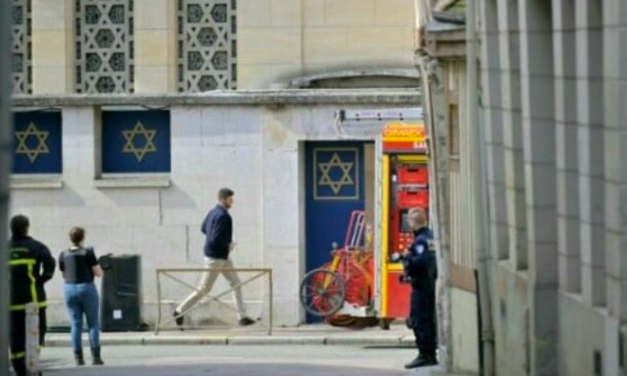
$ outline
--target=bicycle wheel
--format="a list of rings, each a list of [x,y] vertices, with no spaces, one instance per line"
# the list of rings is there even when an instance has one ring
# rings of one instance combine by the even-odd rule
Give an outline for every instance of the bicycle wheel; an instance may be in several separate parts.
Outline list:
[[[339,311],[343,306],[346,296],[346,289],[345,284],[341,276],[334,272],[324,269],[315,269],[306,274],[300,284],[300,302],[302,306],[309,314],[320,317],[324,317],[332,315]]]

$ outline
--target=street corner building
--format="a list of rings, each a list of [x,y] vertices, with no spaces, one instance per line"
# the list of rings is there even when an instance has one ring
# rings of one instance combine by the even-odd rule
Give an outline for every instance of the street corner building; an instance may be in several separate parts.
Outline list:
[[[139,255],[141,259],[141,293],[144,321],[154,325],[157,315],[156,269],[202,267],[203,236],[200,230],[202,219],[215,202],[218,189],[229,186],[236,193],[233,214],[236,248],[232,255],[239,268],[272,268],[274,277],[274,323],[291,326],[310,320],[300,307],[298,285],[305,273],[329,261],[333,243],[343,241],[351,210],[372,210],[374,203],[374,141],[379,129],[354,127],[345,135],[338,128],[335,115],[339,110],[406,108],[420,106],[419,77],[413,63],[415,19],[414,0],[271,0],[13,0],[14,165],[11,180],[12,212],[29,215],[33,235],[45,242],[56,255],[69,247],[68,232],[72,226],[85,226],[88,245],[94,246],[97,255]],[[62,279],[57,277],[47,285],[50,304],[48,311],[50,326],[68,325],[62,298]],[[264,316],[269,291],[264,283],[254,283],[243,288],[250,314]],[[167,316],[191,289],[170,280],[160,287]],[[228,321],[230,311],[198,310],[190,319],[197,324]],[[178,276],[190,286],[197,284],[198,274],[189,273]],[[219,280],[217,289],[227,289],[226,282]]]
[[[445,276],[450,287],[446,302],[450,310],[442,338],[451,354],[451,366],[458,370],[476,371],[488,369],[496,375],[625,375],[627,371],[625,339],[627,316],[627,261],[625,215],[627,176],[624,159],[627,148],[623,116],[627,97],[622,87],[627,70],[624,34],[627,5],[624,1],[513,0],[437,1],[426,21],[420,26],[419,64],[424,78],[423,92],[435,140],[440,148],[437,173],[440,190],[442,252],[449,261]]]

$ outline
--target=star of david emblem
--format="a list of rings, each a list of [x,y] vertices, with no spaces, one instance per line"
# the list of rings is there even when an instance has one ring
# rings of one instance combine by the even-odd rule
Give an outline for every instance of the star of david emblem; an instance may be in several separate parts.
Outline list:
[[[319,163],[318,166],[322,172],[321,176],[318,182],[318,186],[329,186],[336,196],[344,186],[350,186],[355,185],[350,173],[353,168],[354,164],[353,162],[343,162],[338,154],[335,152],[329,162]],[[339,168],[342,173],[340,180],[333,180],[330,175],[333,168]]]
[[[142,123],[138,122],[132,130],[122,131],[123,135],[126,140],[126,142],[121,153],[132,153],[136,157],[137,161],[141,163],[146,155],[146,154],[159,152],[154,144],[154,139],[158,131],[146,129]],[[134,141],[137,136],[143,136],[146,142],[144,146],[140,148],[136,147]]]
[[[31,163],[34,163],[41,154],[49,154],[50,152],[46,142],[50,133],[46,131],[40,131],[32,121],[26,130],[27,131],[22,131],[14,132],[18,140],[18,145],[16,150],[16,154],[25,154],[29,159]],[[37,146],[33,148],[30,148],[27,143],[29,137],[35,137],[37,140]]]

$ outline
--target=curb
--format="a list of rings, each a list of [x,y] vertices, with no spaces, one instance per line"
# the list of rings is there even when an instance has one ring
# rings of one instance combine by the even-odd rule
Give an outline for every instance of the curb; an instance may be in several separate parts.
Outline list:
[[[102,346],[157,346],[161,345],[188,346],[211,345],[223,346],[227,345],[236,346],[280,345],[291,346],[295,345],[334,346],[392,346],[413,345],[414,339],[410,336],[388,337],[370,337],[348,336],[344,337],[324,336],[201,336],[172,336],[163,335],[158,336],[131,338],[101,338]],[[50,338],[46,340],[46,347],[54,348],[71,346],[70,336],[66,338]],[[83,339],[84,345],[89,345],[88,339]]]
[[[286,336],[280,337],[274,337],[272,336],[262,337],[237,336],[227,338],[227,345],[325,345],[326,338],[322,336],[308,336],[290,337]]]

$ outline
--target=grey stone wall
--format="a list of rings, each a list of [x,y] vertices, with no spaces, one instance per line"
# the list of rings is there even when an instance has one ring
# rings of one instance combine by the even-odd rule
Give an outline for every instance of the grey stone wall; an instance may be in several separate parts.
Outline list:
[[[627,64],[623,34],[627,28],[627,5],[623,1],[569,0],[486,0],[480,2],[482,51],[481,62],[483,106],[490,181],[490,217],[495,278],[492,303],[497,351],[497,374],[518,375],[619,375],[619,324],[627,319],[627,268],[625,263],[627,244],[627,186],[625,109],[627,105],[627,93],[622,82]]]

